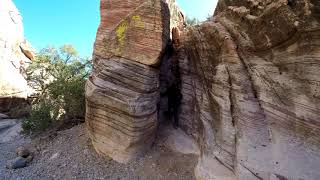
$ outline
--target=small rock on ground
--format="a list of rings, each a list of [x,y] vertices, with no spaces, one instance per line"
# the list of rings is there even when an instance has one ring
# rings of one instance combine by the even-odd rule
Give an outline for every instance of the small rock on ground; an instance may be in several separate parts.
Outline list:
[[[15,169],[22,168],[26,167],[27,163],[27,160],[24,158],[22,157],[18,157],[13,160],[11,160],[8,162],[6,167],[9,169]]]
[[[26,158],[30,155],[30,151],[25,147],[21,146],[22,147],[18,147],[16,150],[16,154],[21,157]]]
[[[13,170],[7,169],[0,166],[0,179],[15,179],[23,177],[24,180],[57,179],[91,179],[132,180],[147,180],[151,179],[162,180],[191,180],[195,179],[194,174],[194,169],[196,165],[198,157],[194,155],[188,155],[171,151],[162,142],[157,142],[143,157],[135,159],[127,164],[120,164],[107,157],[102,156],[97,154],[92,147],[90,139],[86,133],[84,125],[79,125],[67,130],[59,131],[55,137],[47,136],[47,138],[36,138],[31,141],[28,139],[20,139],[17,141],[12,141],[4,144],[0,144],[0,164],[15,157],[15,149],[27,143],[32,143],[34,151],[32,150],[34,157],[33,161],[24,168]],[[59,153],[57,158],[51,158],[55,153]]]

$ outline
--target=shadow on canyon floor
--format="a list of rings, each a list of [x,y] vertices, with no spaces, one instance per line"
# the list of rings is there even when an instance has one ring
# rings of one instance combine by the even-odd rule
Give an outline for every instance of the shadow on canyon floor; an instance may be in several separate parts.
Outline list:
[[[197,157],[194,155],[188,155],[174,152],[167,148],[164,142],[166,137],[159,136],[157,141],[149,151],[142,157],[134,160],[126,164],[120,164],[107,157],[102,157],[95,152],[86,133],[84,124],[73,127],[73,128],[33,139],[18,137],[13,141],[0,144],[0,179],[90,179],[163,179],[170,180],[185,179],[194,179],[194,168],[197,162]],[[15,149],[23,144],[29,146],[34,153],[34,158],[33,162],[23,169],[9,170],[5,168],[6,162],[15,157]]]

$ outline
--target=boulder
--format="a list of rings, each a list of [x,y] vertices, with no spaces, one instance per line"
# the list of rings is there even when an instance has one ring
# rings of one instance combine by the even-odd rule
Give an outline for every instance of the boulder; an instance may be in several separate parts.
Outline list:
[[[159,98],[159,71],[155,66],[159,63],[161,56],[170,37],[170,24],[169,22],[170,12],[166,3],[161,0],[132,0],[128,1],[118,0],[101,0],[101,23],[98,30],[94,49],[93,66],[93,71],[86,85],[86,121],[89,133],[94,147],[98,152],[111,157],[117,161],[125,163],[131,159],[138,156],[151,146],[154,139],[157,125],[157,105]]]

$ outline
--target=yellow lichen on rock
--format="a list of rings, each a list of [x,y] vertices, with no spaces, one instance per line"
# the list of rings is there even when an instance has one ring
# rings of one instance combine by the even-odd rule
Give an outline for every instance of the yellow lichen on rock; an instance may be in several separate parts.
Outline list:
[[[134,23],[134,27],[139,28],[145,28],[145,25],[141,19],[142,18],[138,15],[136,15],[132,17],[133,23]]]
[[[126,31],[128,27],[128,23],[125,21],[123,21],[116,30],[117,38],[118,38],[119,48],[118,46],[117,51],[120,55],[122,51],[125,44],[125,41]]]
[[[132,17],[132,20],[137,21],[141,21],[141,17],[138,15],[136,15]]]

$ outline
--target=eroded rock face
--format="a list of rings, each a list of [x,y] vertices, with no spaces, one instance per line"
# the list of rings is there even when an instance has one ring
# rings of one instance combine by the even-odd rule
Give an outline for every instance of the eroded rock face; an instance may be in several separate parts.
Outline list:
[[[10,105],[8,104],[16,104],[12,102],[20,98],[26,98],[29,93],[31,92],[26,80],[25,79],[25,70],[28,65],[34,57],[34,51],[30,44],[24,39],[23,26],[22,22],[22,18],[19,12],[11,0],[2,0],[0,8],[0,75],[0,105],[1,103],[0,111],[7,111]]]
[[[198,179],[238,179],[242,180],[261,179],[309,179],[316,180],[320,175],[317,167],[320,167],[320,73],[320,50],[319,41],[320,29],[319,20],[320,5],[319,1],[305,0],[288,1],[284,0],[267,1],[263,0],[232,1],[220,0],[214,18],[198,27],[193,27],[184,32],[182,36],[182,46],[179,55],[183,99],[180,120],[183,129],[197,140],[202,152],[195,172]]]
[[[94,53],[93,72],[87,83],[86,90],[87,107],[86,120],[93,144],[96,150],[101,153],[107,155],[120,162],[126,162],[144,152],[144,150],[150,146],[154,139],[155,132],[157,125],[157,104],[159,100],[159,69],[151,66],[156,66],[159,62],[164,49],[170,37],[170,25],[168,4],[160,0],[132,0],[128,1],[118,0],[101,0],[101,23],[98,30]]]
[[[168,6],[165,2],[157,0],[135,0],[131,1],[113,0],[101,0],[101,23],[98,30],[95,46],[94,55],[106,58],[121,57],[135,61],[145,65],[155,65],[159,63],[159,52],[162,52],[169,38],[169,11]]]
[[[200,154],[195,173],[198,179],[222,180],[291,179],[306,179],[315,180],[319,177],[320,157],[320,62],[320,48],[319,44],[320,30],[320,2],[315,0],[220,0],[214,17],[200,26],[184,29],[183,23],[168,22],[168,12],[173,13],[165,7],[173,7],[170,1],[120,1],[102,0],[101,7],[102,20],[97,36],[94,55],[94,70],[87,85],[87,123],[94,146],[99,152],[108,155],[121,162],[125,162],[140,153],[153,141],[156,125],[157,104],[159,100],[159,87],[159,69],[161,73],[161,85],[168,84],[172,62],[178,62],[181,85],[182,100],[180,118],[180,127],[199,144]],[[156,68],[168,39],[172,32],[173,47],[162,56],[161,68]],[[184,18],[177,13],[175,19]],[[160,111],[164,111],[161,101]]]

